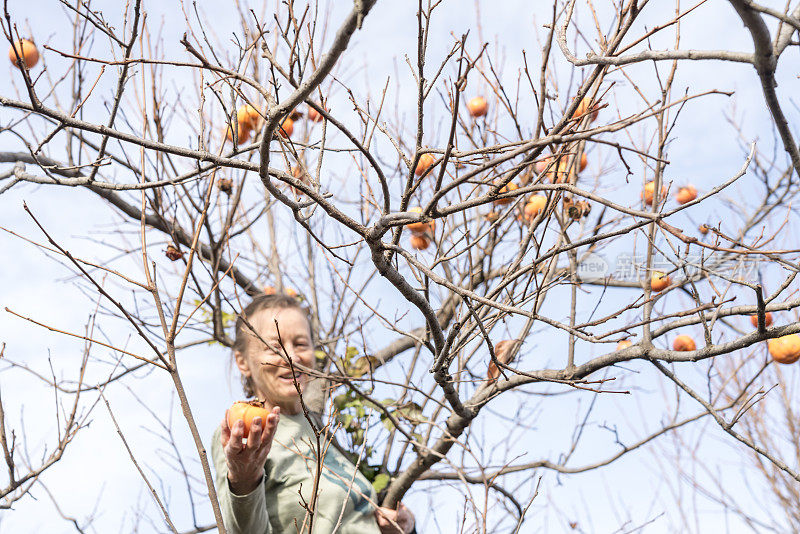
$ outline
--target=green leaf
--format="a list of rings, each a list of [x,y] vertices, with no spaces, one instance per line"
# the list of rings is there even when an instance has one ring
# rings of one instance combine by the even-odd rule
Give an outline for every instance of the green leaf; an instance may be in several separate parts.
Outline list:
[[[337,420],[341,423],[342,427],[347,431],[350,425],[353,420],[354,419],[352,415],[346,414],[338,414],[337,416]]]
[[[350,359],[355,358],[359,353],[358,349],[355,347],[347,347],[346,349],[345,358]]]
[[[362,462],[359,466],[360,471],[370,483],[374,480],[375,476],[378,474],[380,467],[371,466],[364,462]]]
[[[396,409],[393,413],[400,417],[401,417],[412,423],[416,424],[426,422],[427,418],[423,415],[421,406],[418,404],[413,402],[409,402]]]
[[[361,356],[354,361],[351,365],[346,365],[347,374],[357,378],[362,376],[374,368],[377,363],[377,359],[370,356]]]
[[[379,413],[381,417],[384,417],[383,411],[381,409],[382,405],[381,407],[378,403],[373,402],[369,400],[365,400],[365,401],[364,405],[370,408],[370,409]]]
[[[327,356],[325,352],[321,350],[318,349],[314,351],[314,354],[317,360],[325,360]]]
[[[231,313],[223,312],[222,313],[222,324],[223,328],[227,328],[229,324],[234,323],[236,319],[236,315]]]
[[[372,483],[373,487],[376,492],[380,492],[387,487],[390,481],[389,475],[385,473],[379,473],[375,478]]]
[[[334,406],[339,410],[343,409],[348,401],[348,397],[347,393],[342,393],[344,394],[337,395],[334,399]]]

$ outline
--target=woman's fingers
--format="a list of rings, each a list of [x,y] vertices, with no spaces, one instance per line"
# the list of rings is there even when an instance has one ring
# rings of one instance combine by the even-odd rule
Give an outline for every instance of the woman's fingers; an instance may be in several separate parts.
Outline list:
[[[261,442],[261,446],[270,449],[280,418],[280,409],[276,406],[268,416],[267,415]]]
[[[261,417],[255,417],[252,421],[250,426],[250,430],[247,439],[247,444],[246,448],[250,451],[254,451],[261,446],[261,439],[263,428],[263,422]]]
[[[244,420],[238,420],[234,425],[231,430],[230,437],[231,438],[228,442],[229,449],[233,452],[238,453],[242,451],[244,447],[243,443],[244,431]]]
[[[398,506],[398,517],[397,521],[399,525],[403,528],[404,532],[410,532],[413,528],[415,521],[414,516],[410,509],[400,502]]]
[[[397,534],[411,532],[414,524],[414,517],[410,510],[400,502],[397,510],[384,507],[380,507],[376,509],[375,514],[379,528],[383,534]]]
[[[398,512],[390,508],[383,507],[379,507],[375,512],[378,525],[382,533],[399,532],[393,524],[397,524]]]
[[[223,447],[225,447],[230,439],[231,435],[231,430],[229,426],[227,420],[228,416],[228,412],[226,409],[226,413],[221,424],[221,431],[220,440]]]
[[[251,422],[247,438],[244,437],[245,429],[245,421],[239,420],[229,427],[226,421],[222,423],[222,440],[224,445],[229,470],[228,477],[233,485],[255,478],[256,474],[262,471],[277,428],[280,416],[280,409],[276,407],[265,418],[257,417]]]

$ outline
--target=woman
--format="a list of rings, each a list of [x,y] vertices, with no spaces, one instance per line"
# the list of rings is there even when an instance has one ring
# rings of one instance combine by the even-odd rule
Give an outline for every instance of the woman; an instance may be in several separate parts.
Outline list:
[[[245,394],[263,401],[270,412],[265,421],[254,418],[248,437],[244,439],[244,422],[240,420],[230,427],[225,416],[212,441],[212,454],[216,470],[216,486],[226,528],[230,534],[277,534],[301,532],[351,534],[408,534],[414,532],[414,515],[401,503],[397,510],[378,507],[373,487],[346,457],[322,437],[323,458],[313,516],[309,513],[318,465],[316,436],[303,413],[300,394],[308,384],[309,376],[287,363],[287,354],[293,365],[314,368],[314,346],[309,320],[297,300],[286,295],[263,295],[255,298],[242,312],[236,323],[234,359],[241,373]]]

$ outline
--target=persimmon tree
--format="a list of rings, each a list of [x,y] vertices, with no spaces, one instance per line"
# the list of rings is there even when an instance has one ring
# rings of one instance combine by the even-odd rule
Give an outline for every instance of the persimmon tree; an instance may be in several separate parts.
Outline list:
[[[48,469],[67,456],[98,406],[105,406],[156,507],[152,522],[173,532],[223,530],[206,449],[210,431],[199,427],[186,376],[196,350],[230,353],[234,315],[259,292],[295,292],[309,309],[317,339],[315,381],[303,400],[322,433],[339,441],[378,490],[384,506],[424,491],[458,518],[456,527],[416,509],[418,520],[430,529],[520,532],[557,517],[565,528],[578,528],[570,514],[538,504],[555,476],[565,484],[581,484],[573,474],[614,470],[620,459],[687,439],[698,426],[728,440],[741,463],[754,460],[776,496],[775,505],[797,498],[800,477],[792,412],[797,370],[774,363],[765,343],[782,337],[784,362],[800,355],[795,232],[800,153],[789,118],[797,110],[776,88],[786,56],[796,53],[800,4],[777,9],[739,0],[717,7],[743,23],[748,40],[737,50],[685,48],[682,41],[708,43],[680,30],[710,15],[707,3],[669,6],[638,2],[557,2],[526,13],[537,42],[517,51],[482,39],[482,28],[449,25],[459,3],[433,2],[391,7],[372,0],[326,5],[289,0],[268,6],[236,2],[239,27],[221,28],[195,5],[152,6],[140,0],[113,7],[64,0],[51,3],[70,24],[71,36],[32,35],[23,8],[5,3],[1,27],[8,45],[27,37],[39,48],[38,66],[13,52],[0,102],[0,191],[4,209],[36,224],[36,234],[5,227],[4,240],[25,240],[67,266],[87,293],[87,328],[79,333],[40,321],[26,302],[6,302],[6,321],[25,323],[85,341],[85,355],[78,369],[41,369],[4,349],[4,373],[35,374],[61,405],[43,462],[20,452],[15,429],[0,401],[0,439],[8,470],[0,494],[7,509],[47,484]],[[183,478],[173,483],[205,497],[191,500],[191,520],[165,503],[169,489],[154,483],[145,458],[129,445],[106,392],[145,384],[167,376],[184,422],[174,425],[144,396],[137,397],[171,447]],[[4,202],[18,191],[62,191],[69,187],[112,211],[116,225],[91,257],[73,255],[60,229],[42,223],[35,206]],[[704,139],[677,134],[688,115],[721,100],[743,106],[723,78],[686,83],[681,73],[699,62],[710,71],[733,62],[762,96],[743,105],[769,123],[764,131],[749,131],[734,112],[720,116]],[[700,145],[713,162],[715,143],[737,146],[738,158],[714,161],[713,174],[691,183],[672,169],[689,169]],[[381,25],[402,17],[415,48],[381,51]],[[352,67],[396,57],[391,76],[362,83]],[[773,399],[787,414],[774,434],[763,425]],[[93,369],[97,349],[111,350],[113,370]],[[643,402],[645,388],[662,386],[663,402]],[[703,464],[706,443],[698,438],[691,460]],[[648,424],[638,424],[621,406],[641,409]],[[168,17],[175,34],[155,29],[158,16]],[[710,493],[707,478],[693,483],[693,491]],[[96,334],[112,323],[118,335]],[[722,506],[738,496],[715,495]],[[738,517],[759,523],[745,510]]]

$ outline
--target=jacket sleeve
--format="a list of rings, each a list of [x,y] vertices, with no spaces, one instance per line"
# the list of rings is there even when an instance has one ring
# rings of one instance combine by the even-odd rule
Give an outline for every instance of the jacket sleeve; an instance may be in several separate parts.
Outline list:
[[[257,488],[247,495],[240,496],[233,494],[230,489],[227,476],[228,472],[224,451],[220,441],[221,430],[217,428],[212,438],[211,451],[216,473],[215,484],[225,528],[229,534],[272,534],[272,529],[270,524],[266,506],[265,482],[263,477]]]

